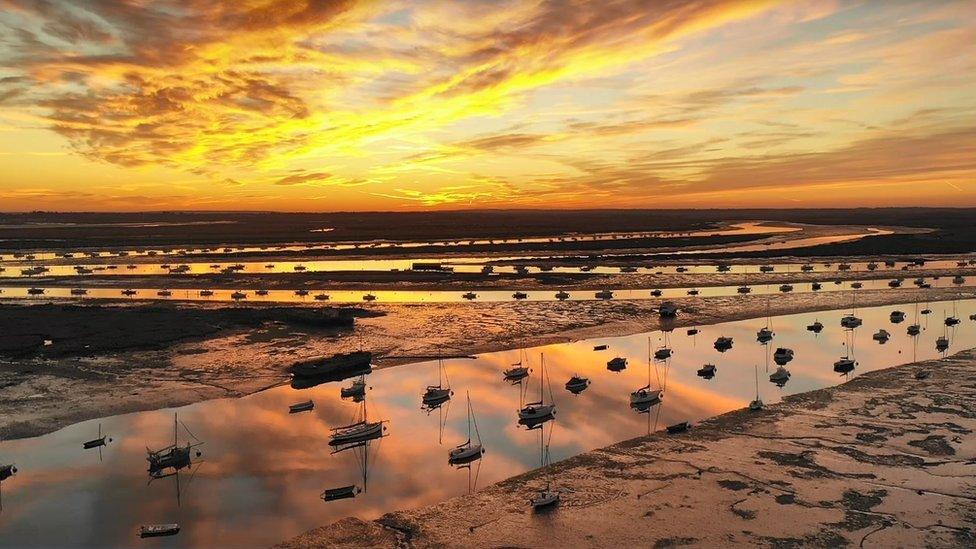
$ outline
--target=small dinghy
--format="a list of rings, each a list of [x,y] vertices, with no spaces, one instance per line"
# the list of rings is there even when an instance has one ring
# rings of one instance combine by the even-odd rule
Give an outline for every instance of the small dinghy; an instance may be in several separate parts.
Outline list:
[[[816,333],[820,333],[823,329],[824,325],[820,322],[819,321],[815,321],[814,323],[807,326],[806,329],[809,331]]]
[[[377,296],[368,293],[362,296],[362,300],[364,301],[371,302],[377,300]]]
[[[720,352],[724,352],[731,349],[733,345],[733,340],[731,337],[721,336],[716,339],[713,346],[716,350]]]
[[[741,286],[737,288],[737,292],[741,294],[746,294],[751,293],[751,288],[748,286]]]
[[[872,335],[872,339],[880,343],[886,343],[890,338],[890,333],[883,329],[879,329],[879,331]]]
[[[603,290],[595,293],[595,297],[598,299],[608,300],[613,298],[614,295],[612,291],[608,290]]]
[[[875,262],[869,262],[866,266],[868,270],[873,271],[877,269],[879,265]]]
[[[326,301],[330,299],[330,296],[327,294],[322,293],[315,295],[314,298],[317,301]]]
[[[141,538],[172,536],[178,534],[180,530],[180,526],[174,523],[172,524],[164,524],[144,525],[140,527],[139,535]]]
[[[579,394],[589,386],[590,382],[588,378],[585,378],[578,375],[574,375],[570,380],[566,382],[565,387],[567,390],[574,394]]]
[[[103,447],[107,445],[107,443],[112,441],[112,439],[106,436],[101,434],[101,424],[99,424],[98,429],[98,437],[94,439],[87,441],[83,443],[83,449],[90,449]]]
[[[677,434],[685,432],[689,430],[691,426],[690,422],[684,421],[679,423],[671,425],[666,427],[666,432],[669,434]]]
[[[462,297],[467,300],[473,300],[477,298],[477,294],[473,292],[468,292],[464,294],[463,293]]]
[[[243,292],[239,291],[236,291],[231,294],[231,298],[235,300],[241,300],[246,298],[247,294]]]
[[[564,291],[560,291],[555,294],[556,299],[562,301],[568,299],[571,295]]]
[[[769,377],[769,381],[781,387],[785,385],[790,378],[791,374],[785,367],[779,366]]]
[[[687,335],[689,336],[693,336],[698,334],[699,332],[700,331],[696,328],[692,328],[687,330]]]
[[[783,366],[793,360],[794,356],[794,350],[787,348],[777,348],[773,356],[774,361],[778,366]]]
[[[627,368],[627,359],[622,357],[616,357],[607,362],[607,369],[614,372],[619,372]]]
[[[657,289],[650,291],[650,295],[654,297],[661,297],[663,294],[662,290],[658,289]]]
[[[314,402],[311,400],[303,402],[294,404],[289,406],[289,413],[291,414],[303,412],[310,411],[314,409]]]
[[[837,267],[839,271],[846,271],[851,270],[852,266],[849,264],[845,263],[841,263]]]
[[[593,348],[594,351],[600,351],[608,349],[609,346],[606,344],[602,344],[598,345],[595,345]]]
[[[706,379],[710,379],[714,377],[717,371],[716,365],[712,364],[705,364],[704,366],[696,371],[698,376]]]
[[[922,309],[920,312],[920,314],[925,315],[931,314],[932,310],[927,308],[926,309]]]
[[[517,292],[513,293],[512,297],[517,300],[522,300],[527,298],[528,297],[527,293],[518,291],[520,292]]]
[[[344,499],[355,498],[361,491],[361,489],[354,485],[340,487],[327,489],[319,496],[326,502],[334,501]]]

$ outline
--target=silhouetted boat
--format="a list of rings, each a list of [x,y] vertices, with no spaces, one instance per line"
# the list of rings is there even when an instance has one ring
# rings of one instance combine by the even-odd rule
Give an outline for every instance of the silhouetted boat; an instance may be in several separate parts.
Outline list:
[[[339,487],[337,488],[327,489],[319,496],[326,502],[344,499],[355,498],[362,490],[353,484],[348,486]]]
[[[888,341],[890,337],[890,333],[883,329],[879,329],[879,331],[873,334],[872,339],[881,343],[884,343]]]
[[[700,291],[697,289],[690,289],[686,291],[687,295],[689,295],[694,296],[699,295]]]
[[[607,369],[614,372],[619,372],[627,368],[627,359],[622,357],[616,357],[607,362]]]
[[[255,291],[255,295],[260,296],[265,296],[269,295],[269,291],[265,289],[259,289]]]
[[[911,336],[916,336],[920,334],[920,325],[916,324],[914,324],[907,327],[907,334]]]
[[[717,369],[714,364],[705,364],[704,366],[696,371],[698,376],[706,379],[710,379],[716,375]]]
[[[858,327],[862,325],[862,320],[852,314],[849,314],[844,316],[841,320],[841,326],[848,329],[853,329]]]
[[[851,284],[851,288],[854,289],[860,289],[863,287],[863,283],[859,282],[860,281],[856,281],[852,283]]]
[[[137,293],[135,290],[131,289],[126,289],[121,291],[121,294],[125,296],[132,296],[136,294]]]
[[[784,284],[779,287],[780,291],[785,293],[786,292],[792,292],[794,288],[791,284]]]
[[[608,345],[606,344],[602,344],[598,345],[595,345],[593,348],[594,351],[600,351],[608,349]]]
[[[595,293],[595,297],[598,299],[604,299],[604,300],[613,298],[613,292],[609,290],[602,290]]]
[[[769,377],[769,381],[781,387],[786,384],[789,379],[791,375],[789,371],[783,366],[779,366]]]
[[[551,402],[548,404],[545,403],[545,387],[548,379],[545,366],[544,355],[541,356],[540,379],[540,396],[538,401],[527,403],[518,411],[519,422],[527,425],[531,428],[553,418],[555,414],[555,404]]]
[[[890,281],[889,280],[888,286],[892,288],[896,288],[901,286],[903,284],[902,283],[901,279],[894,279]]]
[[[759,271],[763,273],[773,272],[775,270],[773,266],[769,265],[762,265],[759,267]]]
[[[289,406],[289,413],[291,414],[298,413],[306,411],[310,411],[314,409],[314,403],[311,399],[307,401],[294,404]]]
[[[214,295],[214,292],[211,290],[201,290],[198,294],[202,297],[209,297]]]
[[[74,288],[70,290],[70,294],[73,295],[85,295],[89,292],[88,291],[87,289],[79,288]]]
[[[654,297],[661,297],[663,294],[662,290],[658,289],[657,289],[650,291],[650,295]]]
[[[463,466],[468,465],[475,461],[480,460],[485,451],[481,440],[472,406],[469,391],[467,397],[468,425],[468,436],[465,442],[453,448],[449,452],[449,457],[448,461],[450,465],[459,466]],[[477,443],[472,441],[472,427],[474,427],[474,433],[477,439]]]
[[[294,291],[295,296],[303,297],[308,296],[310,292],[306,289],[299,289]]]
[[[936,347],[937,351],[942,352],[946,351],[950,344],[949,339],[944,335],[938,337],[936,341]]]
[[[693,336],[698,334],[699,332],[700,331],[696,328],[690,328],[686,332],[688,336]]]
[[[833,369],[836,373],[846,374],[854,370],[857,362],[848,356],[842,357],[833,364]]]
[[[247,295],[246,293],[240,291],[236,291],[231,294],[231,298],[235,300],[239,300],[246,299]]]
[[[758,378],[758,367],[757,363],[754,367],[755,374],[756,394],[756,398],[752,401],[750,403],[748,407],[751,411],[758,411],[763,409],[764,405],[760,397],[760,392]]]
[[[362,300],[364,301],[368,301],[369,302],[377,300],[377,296],[368,293],[362,296]]]
[[[437,385],[428,385],[422,397],[422,407],[428,410],[435,409],[451,399],[453,393],[450,388],[447,378],[447,373],[443,365],[443,361],[439,358],[438,363],[438,370],[439,380]]]
[[[737,288],[737,292],[741,294],[747,294],[751,292],[751,288],[748,286],[741,286]]]
[[[731,337],[721,336],[716,339],[714,343],[714,348],[720,352],[724,352],[732,348],[733,344],[733,340]]]
[[[368,418],[365,399],[361,402],[360,414],[358,420],[350,424],[338,427],[331,428],[331,434],[329,445],[333,447],[333,454],[343,450],[383,436],[385,421],[369,421]]]
[[[477,298],[477,294],[473,292],[468,292],[464,294],[461,296],[465,299],[469,300],[473,300]]]
[[[344,399],[348,398],[352,398],[354,399],[364,397],[366,388],[365,375],[361,375],[360,379],[356,380],[348,387],[344,387],[340,389],[340,397]]]
[[[518,292],[513,293],[512,297],[517,300],[520,300],[525,299],[528,297],[527,293],[518,291]]]
[[[590,382],[587,378],[582,377],[578,375],[574,375],[566,382],[565,387],[567,390],[574,394],[578,394],[587,388]]]
[[[777,348],[773,355],[774,362],[778,365],[782,366],[788,363],[793,360],[794,356],[794,350],[787,348]]]
[[[814,270],[814,269],[813,265],[809,264],[805,264],[800,266],[801,271],[806,272],[810,272]]]
[[[139,536],[142,538],[172,536],[177,534],[180,532],[180,528],[179,524],[173,523],[171,524],[164,524],[144,525],[140,527]]]
[[[511,368],[503,371],[505,381],[516,382],[520,381],[528,376],[530,371],[528,367],[522,366],[520,362],[513,364]]]
[[[568,299],[571,295],[564,291],[560,291],[555,294],[556,299],[560,300],[560,301]]]
[[[814,291],[818,291],[822,288],[822,284],[818,282],[815,282],[811,284],[811,289]]]

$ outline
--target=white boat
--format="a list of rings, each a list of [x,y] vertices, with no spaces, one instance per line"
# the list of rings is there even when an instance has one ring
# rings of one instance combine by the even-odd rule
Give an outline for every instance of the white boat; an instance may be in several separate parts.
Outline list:
[[[546,421],[553,419],[556,410],[553,402],[545,403],[545,388],[548,381],[544,358],[544,355],[541,356],[540,379],[540,393],[539,400],[525,404],[518,412],[519,422],[527,425],[531,428]],[[550,386],[550,402],[552,396]]]
[[[443,363],[442,359],[438,359],[438,375],[439,379],[437,385],[428,385],[422,397],[422,407],[429,411],[439,407],[451,399],[453,393],[450,388],[447,378],[447,373]]]
[[[529,500],[534,510],[538,511],[558,504],[561,499],[560,492],[556,490],[552,490],[548,484],[545,489],[541,490]]]

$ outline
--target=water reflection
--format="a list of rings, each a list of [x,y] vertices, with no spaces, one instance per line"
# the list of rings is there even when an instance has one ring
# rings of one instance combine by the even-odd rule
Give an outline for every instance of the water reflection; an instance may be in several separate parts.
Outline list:
[[[950,344],[945,353],[976,346],[974,322],[946,326],[943,319],[951,315],[964,319],[976,313],[976,301],[928,304],[934,320],[926,327],[919,310],[920,333],[913,337],[890,322],[892,309],[909,310],[910,305],[857,309],[862,326],[844,331],[839,324],[850,309],[769,318],[775,334],[766,346],[756,341],[756,331],[768,324],[765,318],[700,327],[698,335],[656,332],[480,355],[474,360],[444,360],[451,389],[466,399],[455,398],[429,414],[418,406],[419,398],[435,379],[436,361],[377,370],[367,376],[321,384],[300,391],[284,386],[240,399],[215,400],[179,408],[179,417],[206,446],[203,465],[146,486],[146,446],[157,447],[172,441],[174,410],[127,414],[80,423],[43,437],[0,443],[0,463],[18,465],[18,474],[2,479],[3,511],[0,515],[0,537],[11,546],[131,546],[140,524],[177,521],[183,529],[176,537],[155,539],[154,545],[174,547],[228,545],[266,546],[346,515],[374,518],[388,511],[438,502],[540,465],[540,435],[545,435],[553,461],[686,421],[696,421],[761,400],[768,405],[787,395],[831,385],[870,370],[921,359],[937,358],[936,339],[943,334]],[[517,415],[527,399],[556,406],[559,421],[546,421],[542,429],[519,428]],[[333,454],[336,429],[383,421],[382,437],[345,440],[349,448]],[[782,386],[765,381],[775,370],[771,358],[776,347],[794,350],[788,382]],[[487,451],[469,467],[457,468],[449,462],[450,452],[468,442],[481,444]],[[631,407],[631,394],[645,385],[666,395],[642,414]],[[99,422],[115,441],[103,449],[103,460],[81,446],[96,433]],[[515,363],[532,370],[527,379],[510,386],[501,374]],[[361,400],[341,398],[340,389],[361,380],[368,385]],[[574,375],[590,381],[579,395],[561,389]],[[352,496],[323,501],[327,489],[363,488]],[[838,373],[833,366],[839,356],[857,357],[853,371]],[[314,410],[289,415],[288,406],[306,398],[315,401]],[[719,354],[711,344],[720,334],[737,342],[733,348]],[[612,356],[627,360],[630,366],[617,374],[606,370]],[[654,363],[653,351],[667,346],[674,356]],[[883,345],[870,338],[881,327],[892,332]],[[549,383],[539,399],[542,354]],[[710,378],[697,375],[706,364],[716,366]],[[819,319],[825,328],[818,334],[805,329]],[[180,431],[181,447],[192,438]],[[176,500],[178,478],[183,497]]]

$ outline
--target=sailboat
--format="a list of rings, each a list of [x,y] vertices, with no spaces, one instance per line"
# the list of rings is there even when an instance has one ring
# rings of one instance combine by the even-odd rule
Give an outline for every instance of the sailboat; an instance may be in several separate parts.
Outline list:
[[[533,429],[554,418],[555,412],[555,404],[551,402],[547,405],[544,398],[545,389],[548,379],[544,359],[544,355],[541,356],[540,381],[540,396],[538,401],[534,402],[528,403],[518,411],[519,423],[528,426],[529,429]],[[550,388],[550,400],[552,400],[551,387]]]
[[[460,467],[468,466],[475,461],[480,460],[485,451],[483,447],[473,410],[470,397],[470,393],[468,391],[467,396],[468,428],[468,436],[466,441],[450,450],[448,462],[452,465]],[[472,441],[472,425],[474,428],[474,433],[477,439],[476,443]]]
[[[530,370],[527,366],[523,366],[523,352],[520,348],[519,355],[519,361],[511,365],[511,367],[503,372],[505,380],[514,384],[529,376]]]
[[[343,426],[331,428],[331,434],[329,445],[333,447],[332,453],[337,453],[368,441],[383,437],[386,429],[385,420],[373,421],[368,420],[366,400],[363,399],[357,416],[354,422]]]
[[[759,389],[758,374],[758,364],[756,364],[755,368],[756,398],[749,405],[749,409],[753,411],[758,411],[762,409],[764,405],[760,397]]]
[[[537,512],[543,511],[557,505],[561,499],[560,491],[552,489],[551,484],[551,480],[547,477],[545,488],[540,489],[530,499],[530,503],[533,509]],[[540,467],[548,473],[548,467],[550,463],[549,446],[545,439],[545,430],[540,428]],[[550,428],[550,440],[552,435],[552,428]]]
[[[182,446],[178,444],[178,428],[179,422],[177,416],[174,412],[174,439],[173,444],[157,450],[147,449],[148,472],[152,480],[176,474],[182,469],[192,465],[193,450],[203,444],[183,425],[188,435],[198,442],[188,442]],[[199,457],[202,453],[196,449],[195,456]]]
[[[768,298],[767,300],[766,307],[766,326],[762,327],[757,333],[757,341],[764,344],[772,340],[775,334],[770,327],[770,322],[769,307],[770,303]]]
[[[647,370],[648,374],[647,385],[634,391],[630,395],[630,406],[639,413],[647,413],[652,406],[660,403],[663,398],[663,388],[655,390],[651,388],[651,370],[652,360],[648,355],[647,365]],[[651,342],[650,337],[648,340],[648,354],[650,356]]]
[[[422,399],[422,407],[429,412],[439,407],[451,399],[453,393],[450,388],[446,370],[442,359],[438,359],[438,368],[439,380],[437,385],[428,385]]]
[[[852,309],[851,313],[844,316],[841,320],[841,325],[843,328],[852,330],[862,325],[862,320],[856,316],[856,292],[852,292]]]

